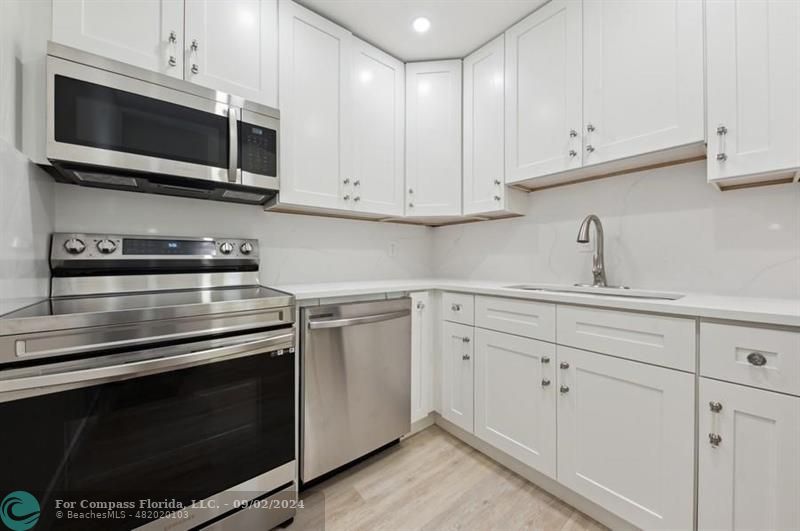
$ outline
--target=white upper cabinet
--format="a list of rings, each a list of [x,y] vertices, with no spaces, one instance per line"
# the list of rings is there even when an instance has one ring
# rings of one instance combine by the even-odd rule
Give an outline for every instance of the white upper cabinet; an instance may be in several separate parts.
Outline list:
[[[800,2],[789,0],[709,0],[706,6],[708,111],[708,177],[710,181],[787,171],[800,166]]]
[[[505,107],[506,147],[506,182],[513,182],[580,167],[582,158],[581,140],[582,132],[581,27],[581,3],[575,0],[553,0],[511,28],[506,33]]]
[[[281,0],[279,12],[279,27],[280,55],[279,66],[281,125],[281,142],[280,146],[281,174],[280,202],[329,209],[351,209],[352,195],[345,199],[345,180],[351,183],[350,114],[348,109],[350,84],[350,33],[335,24],[288,0]]]
[[[589,165],[695,143],[704,141],[703,67],[703,6],[701,0],[669,0],[651,1],[629,0],[588,0],[583,2],[583,166]]]
[[[800,434],[800,398],[723,382],[701,378],[699,408],[699,466],[698,527],[700,531],[723,530],[739,531],[762,530],[800,530]]]
[[[504,88],[505,55],[504,37],[502,35],[464,59],[463,156],[463,214],[489,214],[519,211],[525,203],[520,200],[522,192],[505,188],[504,123]]]
[[[185,0],[185,79],[210,88],[235,95],[273,107],[277,107],[277,63],[278,59],[277,38],[277,0]]]
[[[406,170],[407,188],[405,213],[409,216],[456,216],[461,214],[461,156],[462,60],[449,60],[430,62],[410,63],[406,65]]]
[[[113,0],[53,0],[53,27],[52,36],[54,41],[139,67],[183,78],[183,24],[184,5],[183,0],[128,0],[124,2]]]
[[[352,60],[352,111],[353,173],[346,191],[350,194],[354,208],[361,211],[402,217],[404,210],[405,157],[404,146],[405,97],[404,63],[362,41],[354,38]]]

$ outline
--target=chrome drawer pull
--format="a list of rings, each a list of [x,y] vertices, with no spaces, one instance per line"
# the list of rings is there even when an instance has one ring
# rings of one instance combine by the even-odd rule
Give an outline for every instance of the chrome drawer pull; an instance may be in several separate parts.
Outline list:
[[[709,433],[709,442],[711,446],[715,448],[719,446],[722,440],[722,439],[721,435],[714,433]]]
[[[754,366],[764,366],[767,362],[766,357],[762,354],[758,352],[751,352],[746,358],[749,363]]]

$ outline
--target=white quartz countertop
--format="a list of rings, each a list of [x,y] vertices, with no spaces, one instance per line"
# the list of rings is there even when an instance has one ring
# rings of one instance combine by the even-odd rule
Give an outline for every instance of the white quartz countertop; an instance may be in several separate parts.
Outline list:
[[[654,312],[673,315],[742,321],[767,324],[800,327],[800,299],[779,299],[725,296],[709,294],[689,293],[677,300],[657,300],[571,293],[558,293],[520,290],[506,287],[521,284],[520,282],[470,281],[447,279],[407,279],[409,280],[361,281],[283,285],[275,288],[294,294],[298,301],[397,292],[436,290],[460,292],[569,304],[628,310]]]

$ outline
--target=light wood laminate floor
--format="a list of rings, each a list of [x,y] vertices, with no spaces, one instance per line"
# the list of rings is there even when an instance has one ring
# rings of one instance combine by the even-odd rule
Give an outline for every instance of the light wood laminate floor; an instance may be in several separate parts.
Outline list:
[[[288,531],[322,530],[331,531],[481,530],[527,530],[560,531],[605,530],[605,527],[485,456],[437,427],[432,426],[395,446],[302,493],[303,507]]]

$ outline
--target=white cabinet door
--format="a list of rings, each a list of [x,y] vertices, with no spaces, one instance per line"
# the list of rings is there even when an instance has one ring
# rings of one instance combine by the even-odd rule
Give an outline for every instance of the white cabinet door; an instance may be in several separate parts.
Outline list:
[[[699,408],[699,482],[698,529],[702,531],[713,530],[800,530],[800,414],[800,398],[723,382],[701,378]]]
[[[708,179],[713,180],[786,170],[800,166],[800,2],[789,0],[708,0],[706,9],[708,105]]]
[[[506,106],[506,179],[509,183],[579,167],[582,159],[581,138],[582,124],[581,5],[579,0],[553,0],[511,28],[506,33],[506,65],[505,82]]]
[[[694,494],[694,375],[576,349],[557,346],[558,363],[558,480],[564,485],[640,528],[647,529],[692,529]]]
[[[277,64],[278,60],[277,45],[278,35],[277,0],[186,0],[185,7],[185,79],[210,88],[242,97],[277,108]]]
[[[406,160],[407,176],[406,215],[413,216],[461,215],[461,161],[462,67],[461,60],[411,63],[406,64]]]
[[[425,292],[411,293],[412,307],[412,345],[411,368],[412,372],[411,383],[411,423],[415,422],[427,416],[433,409],[433,360],[434,326],[435,320],[429,293]]]
[[[350,182],[349,113],[348,109],[350,85],[350,34],[342,28],[289,0],[281,0],[279,14],[281,137],[280,149],[281,171],[280,202],[312,207],[331,208],[351,208],[352,198],[344,199],[344,179]]]
[[[183,0],[128,0],[124,2],[113,0],[57,0],[52,2],[53,16],[53,40],[57,42],[139,67],[183,78]]]
[[[470,326],[449,322],[442,322],[442,350],[443,354],[442,367],[441,389],[442,397],[442,417],[468,432],[473,433],[474,383],[473,378],[474,374],[473,357],[474,329]]]
[[[464,102],[463,125],[464,129],[463,186],[464,214],[488,212],[502,209],[505,192],[504,163],[504,100],[503,87],[504,65],[504,38],[502,35],[464,59]]]
[[[703,73],[703,6],[701,0],[669,0],[651,1],[629,0],[585,0],[583,4],[583,21],[584,149],[583,166],[704,141]]]
[[[371,213],[402,216],[404,211],[404,163],[405,95],[404,64],[367,43],[354,38],[352,62],[353,168],[352,180],[348,189],[357,210]]]
[[[551,477],[556,478],[556,401],[558,393],[555,382],[555,345],[535,340],[488,330],[476,329],[475,348],[475,435],[524,463]]]

